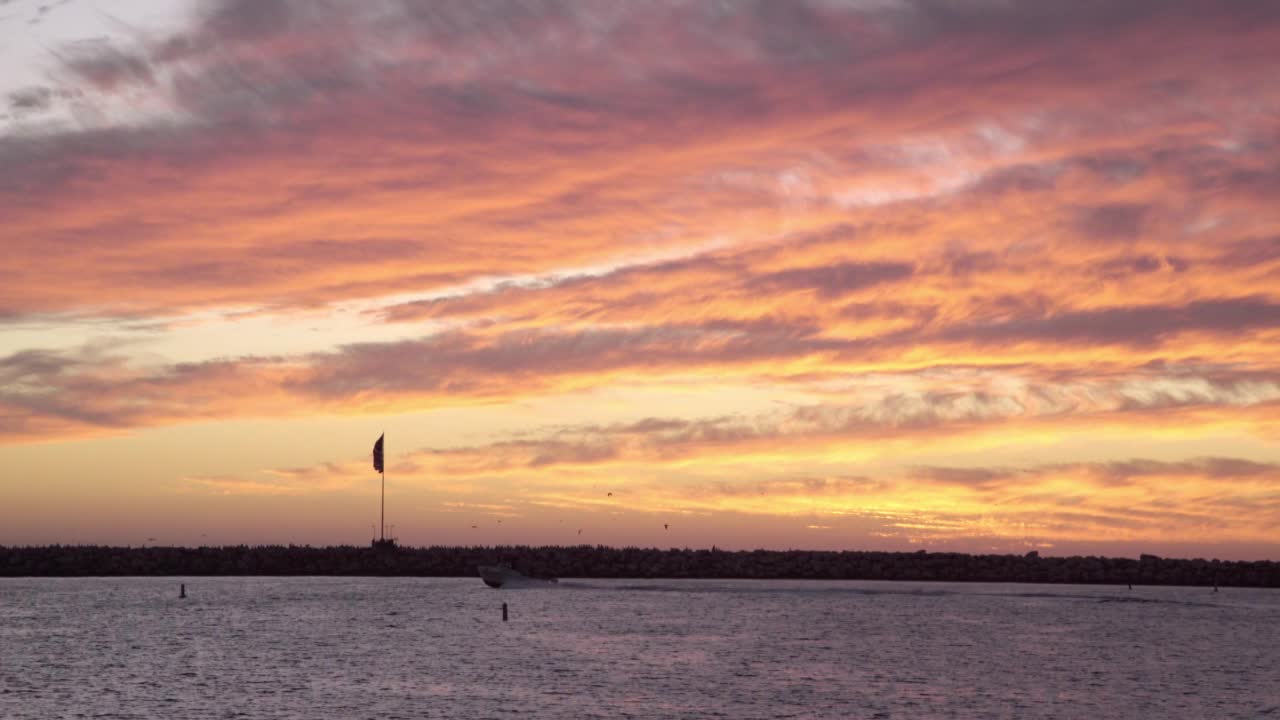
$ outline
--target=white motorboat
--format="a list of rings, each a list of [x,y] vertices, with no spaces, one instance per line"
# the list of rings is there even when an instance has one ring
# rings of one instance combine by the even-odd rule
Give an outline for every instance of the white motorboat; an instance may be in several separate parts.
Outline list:
[[[478,567],[478,572],[484,583],[490,587],[497,588],[515,585],[538,585],[557,582],[555,578],[538,578],[526,576],[505,564],[498,565],[486,565]]]

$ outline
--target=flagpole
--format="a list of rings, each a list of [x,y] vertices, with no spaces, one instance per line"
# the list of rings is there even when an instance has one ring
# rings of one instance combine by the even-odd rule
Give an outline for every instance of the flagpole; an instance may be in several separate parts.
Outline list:
[[[382,480],[381,507],[381,514],[380,521],[381,525],[380,534],[380,540],[385,541],[385,471],[384,469],[380,472]],[[383,451],[384,462],[383,467],[385,468],[385,431],[382,436],[384,440]]]

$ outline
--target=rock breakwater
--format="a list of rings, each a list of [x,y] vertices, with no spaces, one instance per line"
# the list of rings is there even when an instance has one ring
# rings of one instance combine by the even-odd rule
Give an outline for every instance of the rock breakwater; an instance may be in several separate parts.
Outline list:
[[[1042,557],[1035,555],[975,555],[949,552],[781,551],[766,550],[738,551],[591,546],[486,546],[377,549],[349,546],[325,547],[297,546],[148,547],[58,546],[0,547],[0,576],[357,575],[384,576],[474,576],[478,565],[506,562],[527,575],[590,578],[830,579],[1123,584],[1280,587],[1280,562],[1158,558],[1147,554],[1138,559],[1088,556]]]

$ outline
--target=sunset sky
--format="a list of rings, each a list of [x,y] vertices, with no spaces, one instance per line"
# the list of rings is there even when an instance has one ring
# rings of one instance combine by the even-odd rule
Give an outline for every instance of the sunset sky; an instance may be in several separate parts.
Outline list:
[[[937,550],[1280,559],[1280,2],[902,0],[230,1],[0,0],[0,544],[368,544],[378,520],[379,480],[369,450],[387,433],[387,521],[404,544],[595,544],[676,547]]]

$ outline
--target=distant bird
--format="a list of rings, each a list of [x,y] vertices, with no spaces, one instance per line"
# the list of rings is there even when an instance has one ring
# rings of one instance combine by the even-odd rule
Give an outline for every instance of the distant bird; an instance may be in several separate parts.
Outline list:
[[[606,494],[608,495],[606,496],[612,497],[614,493],[610,492]]]
[[[474,529],[478,527],[479,526],[474,524],[470,527]]]
[[[666,523],[664,523],[664,530],[665,530],[669,529],[669,525]]]
[[[148,537],[146,540],[149,542],[155,542],[156,540],[156,538],[152,537]]]
[[[581,535],[582,531],[582,529],[578,529],[577,534],[580,535]]]

